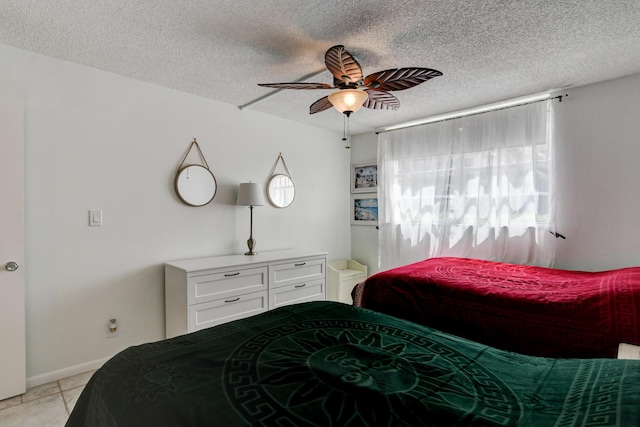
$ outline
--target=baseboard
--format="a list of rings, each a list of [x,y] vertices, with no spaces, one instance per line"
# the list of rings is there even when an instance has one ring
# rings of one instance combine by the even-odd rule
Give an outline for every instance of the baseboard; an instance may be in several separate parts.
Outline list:
[[[95,370],[101,367],[110,358],[104,358],[58,370],[43,374],[26,378],[26,386],[29,388],[66,378],[75,375]]]

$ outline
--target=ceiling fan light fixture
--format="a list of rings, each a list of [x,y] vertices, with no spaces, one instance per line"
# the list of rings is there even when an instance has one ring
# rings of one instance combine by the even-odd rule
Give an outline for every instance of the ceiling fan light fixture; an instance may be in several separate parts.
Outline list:
[[[342,89],[328,95],[329,102],[341,113],[351,113],[355,112],[361,108],[368,98],[368,94],[364,90],[348,89]]]

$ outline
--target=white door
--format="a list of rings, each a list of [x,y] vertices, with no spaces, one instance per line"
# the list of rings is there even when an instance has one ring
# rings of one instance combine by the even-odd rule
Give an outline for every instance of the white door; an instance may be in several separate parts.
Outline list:
[[[25,280],[24,257],[24,159],[23,136],[23,106],[17,97],[8,96],[8,92],[0,85],[0,400],[24,393],[26,385],[25,328]]]

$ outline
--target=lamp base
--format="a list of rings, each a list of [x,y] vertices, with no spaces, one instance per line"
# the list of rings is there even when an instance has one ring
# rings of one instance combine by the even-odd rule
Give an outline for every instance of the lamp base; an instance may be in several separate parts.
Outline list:
[[[254,252],[253,249],[254,248],[256,244],[256,240],[252,238],[249,238],[247,241],[247,246],[248,244],[249,251],[244,253],[244,255],[251,256],[257,255],[257,252]]]

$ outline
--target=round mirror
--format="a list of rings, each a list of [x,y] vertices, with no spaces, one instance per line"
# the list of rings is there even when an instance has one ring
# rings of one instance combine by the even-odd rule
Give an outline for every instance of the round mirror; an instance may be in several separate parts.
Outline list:
[[[174,183],[176,192],[181,201],[187,205],[196,207],[203,206],[211,202],[216,194],[217,186],[215,178],[212,172],[207,168],[201,165],[187,165],[179,170]]]
[[[272,175],[267,184],[267,192],[270,203],[274,206],[280,208],[284,208],[291,205],[295,197],[295,189],[293,181],[288,175],[280,174]]]

